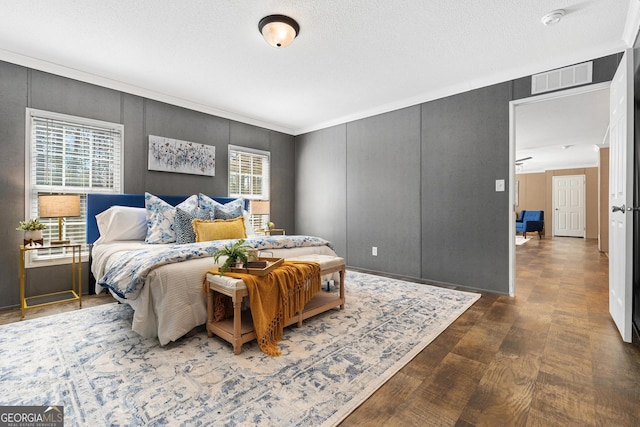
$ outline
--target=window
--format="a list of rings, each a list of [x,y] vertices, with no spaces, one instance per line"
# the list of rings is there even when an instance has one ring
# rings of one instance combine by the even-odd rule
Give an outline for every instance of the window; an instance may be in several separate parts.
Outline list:
[[[252,201],[264,201],[268,207],[269,196],[270,156],[269,152],[231,145],[229,147],[229,197],[243,197]],[[266,224],[269,220],[269,212],[264,210],[265,203],[251,203],[250,214],[250,219],[251,225],[255,228],[265,228]],[[260,204],[260,209],[253,209]]]
[[[122,187],[122,151],[124,127],[120,124],[110,123],[27,108],[26,171],[25,175],[26,189],[25,211],[27,219],[39,217],[38,196],[42,194],[80,194],[80,217],[67,218],[63,224],[63,235],[75,243],[85,243],[86,194],[92,192],[121,193]],[[58,220],[54,218],[40,220],[47,225],[44,237],[45,241],[58,240]],[[37,251],[37,261],[65,258],[65,249],[57,249],[49,252]],[[36,261],[35,252],[32,261]]]

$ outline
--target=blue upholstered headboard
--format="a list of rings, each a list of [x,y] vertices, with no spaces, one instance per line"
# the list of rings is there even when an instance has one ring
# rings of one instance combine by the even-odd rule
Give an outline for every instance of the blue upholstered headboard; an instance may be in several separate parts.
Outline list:
[[[145,199],[144,194],[109,194],[91,193],[87,195],[86,237],[87,244],[92,244],[98,239],[99,233],[95,216],[100,213],[113,206],[145,207]],[[188,198],[190,196],[157,196],[173,206],[177,205]],[[236,199],[229,197],[210,197],[214,200],[220,203],[225,204]],[[245,209],[248,209],[248,200],[245,200]]]

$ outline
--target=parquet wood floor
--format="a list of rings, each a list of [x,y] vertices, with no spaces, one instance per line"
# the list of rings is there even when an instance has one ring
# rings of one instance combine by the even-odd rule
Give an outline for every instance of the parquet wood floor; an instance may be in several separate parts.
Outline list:
[[[640,426],[640,345],[623,343],[608,313],[608,258],[598,252],[595,240],[547,237],[541,240],[533,239],[516,249],[517,278],[515,298],[487,293],[435,340],[341,423],[342,427],[363,426]],[[28,318],[77,309],[76,302],[27,311]],[[0,311],[0,324],[20,321],[20,310]],[[83,297],[83,307],[113,302],[111,296]]]
[[[341,427],[362,426],[640,426],[640,345],[623,343],[608,312],[608,258],[597,251],[597,242],[593,240],[548,237],[541,240],[534,239],[516,248],[516,298],[483,293],[481,299],[354,412],[342,422]]]

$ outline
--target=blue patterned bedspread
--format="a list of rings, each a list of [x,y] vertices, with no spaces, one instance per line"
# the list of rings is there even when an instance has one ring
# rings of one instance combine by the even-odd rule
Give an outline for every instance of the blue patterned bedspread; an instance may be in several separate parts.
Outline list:
[[[153,269],[166,264],[181,262],[198,258],[210,257],[224,246],[234,243],[237,240],[216,240],[218,241],[168,245],[149,245],[149,249],[122,252],[118,253],[118,258],[98,281],[98,285],[109,289],[122,298],[135,299],[138,295],[148,275]],[[254,236],[245,238],[245,244],[259,250],[282,249],[319,246],[332,246],[329,241],[317,237],[307,236],[286,235],[284,236]]]

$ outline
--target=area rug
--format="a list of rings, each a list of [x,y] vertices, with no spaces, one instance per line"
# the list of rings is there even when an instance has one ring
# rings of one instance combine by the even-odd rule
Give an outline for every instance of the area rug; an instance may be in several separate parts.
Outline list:
[[[515,244],[518,245],[522,245],[531,239],[530,237],[524,238],[524,237],[520,235],[516,235],[515,238]]]
[[[217,338],[208,338],[204,327],[162,348],[156,340],[143,339],[131,330],[132,310],[127,305],[111,304],[0,326],[0,405],[63,405],[65,426],[210,426],[335,426],[416,355],[478,299],[480,295],[348,271],[346,278],[346,307],[344,311],[332,310],[305,321],[302,328],[288,327],[281,345],[282,357],[269,357],[261,352],[255,343],[244,344],[241,355],[234,356],[231,345]]]

